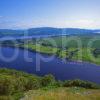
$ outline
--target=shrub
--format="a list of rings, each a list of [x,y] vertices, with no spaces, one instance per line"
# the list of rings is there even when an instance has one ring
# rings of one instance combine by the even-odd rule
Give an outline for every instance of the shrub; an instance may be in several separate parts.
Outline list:
[[[63,87],[61,86],[68,87],[74,87],[74,86],[87,88],[91,89],[95,89],[99,88],[99,86],[91,82],[78,80],[72,80],[71,82],[71,80],[63,82],[61,81],[56,81],[53,75],[49,74],[51,75],[45,75],[44,77],[40,77],[33,75],[28,74],[26,73],[13,70],[4,69],[0,69],[0,100],[11,100],[11,99],[11,98],[15,98],[16,99],[12,99],[13,100],[18,100],[18,98],[19,98],[24,95],[22,94],[26,91],[40,88],[43,88],[47,90],[48,89],[50,89],[58,87]]]
[[[41,84],[42,86],[46,86],[54,84],[55,80],[54,76],[50,74],[51,75],[45,75],[41,80]]]
[[[74,86],[87,88],[92,89],[96,89],[100,87],[94,83],[86,81],[78,80],[67,80],[69,81],[65,81],[63,85],[65,87],[74,87]]]
[[[40,83],[40,78],[36,76],[28,74],[21,72],[16,71],[14,70],[10,70],[12,71],[5,69],[1,69],[0,72],[1,72],[0,75],[0,95],[14,95],[15,93],[27,91],[32,89],[36,89],[41,87],[41,83],[40,85],[41,81]]]
[[[41,87],[41,83],[40,85],[41,81],[40,83],[40,78],[31,76],[29,78],[28,76],[27,84],[25,86],[26,90],[37,89]]]
[[[1,76],[0,74],[0,95],[8,95],[13,93],[14,91],[14,81],[11,76],[7,76],[3,75]]]

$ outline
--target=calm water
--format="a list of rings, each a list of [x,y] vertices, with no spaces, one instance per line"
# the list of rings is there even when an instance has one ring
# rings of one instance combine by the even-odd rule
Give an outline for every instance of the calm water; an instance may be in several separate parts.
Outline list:
[[[66,63],[62,62],[62,60],[56,57],[50,61],[48,62],[44,62],[46,61],[41,60],[40,65],[41,65],[40,67],[40,71],[36,71],[36,55],[41,55],[41,54],[33,52],[32,52],[25,50],[27,52],[28,52],[29,57],[33,59],[32,60],[31,62],[27,62],[24,58],[24,53],[27,54],[24,51],[23,49],[18,49],[19,51],[17,56],[16,59],[10,62],[6,61],[4,61],[4,58],[6,58],[10,60],[10,59],[13,55],[16,50],[16,48],[4,47],[3,46],[0,50],[1,50],[0,55],[0,67],[2,68],[7,67],[5,68],[10,68],[24,71],[30,73],[36,74],[42,76],[46,74],[53,74],[56,78],[57,79],[61,80],[74,79],[79,79],[86,80],[98,83],[100,83],[100,66],[94,65],[96,64],[82,63],[72,62]],[[46,58],[50,56],[43,55],[42,53],[42,56],[46,57]],[[38,58],[37,60],[39,60]],[[37,67],[39,67],[38,65]]]

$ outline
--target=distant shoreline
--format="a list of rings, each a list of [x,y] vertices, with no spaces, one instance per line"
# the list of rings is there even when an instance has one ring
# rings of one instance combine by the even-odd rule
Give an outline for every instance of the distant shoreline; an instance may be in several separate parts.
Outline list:
[[[13,46],[4,45],[0,46],[0,47],[4,47],[17,48],[24,50],[28,50],[28,51],[33,53],[33,52],[45,55],[50,56],[54,55],[56,58],[57,56],[57,58],[62,60],[62,58],[60,58],[56,55],[47,53],[40,52],[29,48],[21,47]],[[95,65],[99,67],[100,67],[100,64],[98,64],[91,62],[83,60],[84,61],[76,60],[71,60],[66,62],[73,63],[73,62],[80,63],[86,63]]]

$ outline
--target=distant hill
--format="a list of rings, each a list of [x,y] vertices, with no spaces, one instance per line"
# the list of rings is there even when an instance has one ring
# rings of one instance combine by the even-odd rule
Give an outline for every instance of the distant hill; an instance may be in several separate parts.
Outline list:
[[[100,32],[100,30],[93,30],[87,29],[73,28],[58,28],[46,27],[43,27],[39,28],[31,28],[27,30],[16,30],[4,29],[0,29],[0,37],[10,36],[17,37],[24,36],[22,35],[27,34],[29,36],[35,36],[42,35],[40,36],[48,35],[52,36],[53,35],[57,35],[55,36],[60,35],[75,35],[80,34],[81,35],[88,34],[92,35],[90,34],[99,34]]]
[[[66,35],[79,34],[95,34],[99,32],[100,32],[100,30],[93,30],[87,29],[73,28],[57,28],[47,27],[43,27],[41,28],[34,28],[28,29],[29,36],[30,35],[34,35],[32,34],[37,35],[37,34],[40,35]]]

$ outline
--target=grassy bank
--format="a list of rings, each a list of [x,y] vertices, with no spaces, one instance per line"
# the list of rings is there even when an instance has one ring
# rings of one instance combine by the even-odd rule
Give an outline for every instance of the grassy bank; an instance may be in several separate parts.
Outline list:
[[[62,92],[63,88],[64,89],[65,94],[70,91],[65,90],[68,89],[66,88],[72,89],[72,87],[78,87],[80,92],[80,88],[84,88],[86,90],[91,89],[99,91],[100,87],[100,86],[94,83],[86,81],[78,80],[73,80],[59,81],[55,80],[54,76],[50,75],[45,75],[44,77],[40,77],[35,75],[31,75],[23,72],[21,72],[14,70],[4,69],[0,69],[0,100],[19,100],[19,99],[24,97],[26,92],[27,95],[29,90],[33,91],[32,95],[37,94],[39,94],[44,95],[46,92],[49,97],[50,95],[50,91],[54,91],[52,95],[56,95],[55,94],[60,96],[59,91],[60,93],[60,88]],[[43,99],[38,99],[40,95],[34,95],[37,96],[35,100],[41,100]],[[56,89],[59,92],[55,92]],[[49,99],[45,99],[43,100],[47,100]],[[74,92],[73,89],[72,92]],[[32,99],[27,99],[30,100]],[[53,100],[55,100],[54,98]]]
[[[100,65],[100,57],[95,57],[93,54],[93,50],[96,48],[78,48],[80,49],[76,48],[72,48],[62,49],[50,46],[44,46],[40,44],[25,44],[25,45],[21,47],[26,48],[32,51],[36,51],[37,52],[46,54],[51,55],[55,55],[60,58],[63,59],[69,60],[84,61]]]
[[[34,44],[31,43],[27,44],[23,44],[21,45],[17,44],[16,46],[10,45],[11,46],[7,45],[2,45],[5,47],[15,47],[23,49],[26,49],[32,52],[38,52],[44,54],[50,55],[54,55],[62,59],[71,60],[79,61],[83,61],[93,63],[99,65],[100,65],[100,56],[96,57],[93,55],[93,50],[94,52],[95,48],[84,48],[86,47],[82,48],[74,48],[70,47],[72,48],[67,48],[63,49],[55,47],[50,46],[46,46],[39,44]]]
[[[35,90],[32,90],[26,93],[24,98],[20,100],[100,100],[100,90],[93,90],[81,88],[75,87],[71,87],[73,88],[60,88],[52,89],[44,90],[46,89],[37,90],[33,91]]]

